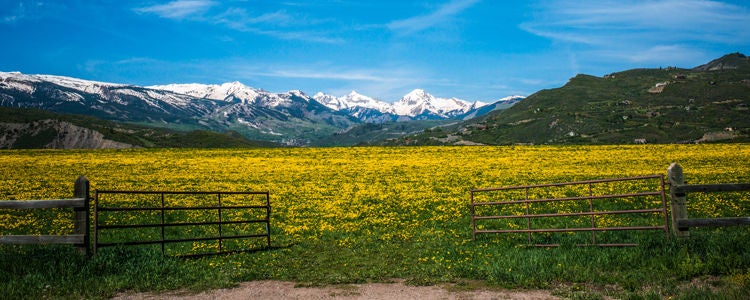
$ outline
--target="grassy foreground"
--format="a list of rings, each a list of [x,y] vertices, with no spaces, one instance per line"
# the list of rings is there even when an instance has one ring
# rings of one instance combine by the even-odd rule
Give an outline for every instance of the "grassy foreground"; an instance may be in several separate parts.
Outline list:
[[[690,183],[750,182],[750,145],[737,144],[725,145],[697,145],[478,147],[331,148],[192,150],[186,149],[98,151],[0,151],[0,199],[46,199],[71,197],[73,181],[82,174],[91,180],[92,189],[270,191],[272,207],[272,250],[197,259],[170,259],[151,249],[130,247],[104,248],[94,258],[84,259],[67,246],[0,246],[0,298],[106,298],[122,291],[198,290],[231,286],[240,281],[263,279],[291,280],[309,285],[382,281],[402,277],[412,284],[456,283],[472,288],[478,280],[491,287],[552,289],[563,297],[593,299],[609,296],[632,299],[669,297],[685,299],[750,298],[750,228],[693,229],[691,239],[666,241],[662,232],[638,237],[641,246],[630,248],[528,248],[516,239],[503,236],[483,236],[473,242],[471,236],[468,190],[475,188],[571,181],[664,173],[670,162],[680,162]],[[55,211],[37,212],[0,210],[1,234],[64,234],[72,231],[72,213]],[[750,199],[747,194],[732,194],[688,196],[690,217],[750,216]]]

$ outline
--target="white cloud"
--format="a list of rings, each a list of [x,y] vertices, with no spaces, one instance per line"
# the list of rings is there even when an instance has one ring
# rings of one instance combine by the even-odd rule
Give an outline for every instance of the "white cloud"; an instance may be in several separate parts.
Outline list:
[[[138,8],[134,9],[136,12],[143,13],[153,13],[163,18],[174,19],[183,19],[196,16],[209,10],[213,6],[217,4],[216,2],[207,0],[177,0],[164,4]]]
[[[386,26],[391,30],[397,32],[400,34],[407,35],[423,31],[425,30],[450,21],[451,18],[466,9],[476,4],[480,0],[453,0],[441,6],[436,10],[428,14],[390,22]]]

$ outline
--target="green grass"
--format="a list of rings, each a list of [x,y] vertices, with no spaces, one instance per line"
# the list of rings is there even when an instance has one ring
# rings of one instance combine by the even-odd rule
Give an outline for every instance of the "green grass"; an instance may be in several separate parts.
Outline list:
[[[108,298],[120,292],[160,292],[178,289],[197,291],[213,288],[230,287],[241,281],[268,279],[296,281],[306,285],[345,284],[405,278],[409,284],[428,285],[472,279],[507,288],[549,289],[565,297],[587,299],[597,295],[634,299],[672,296],[676,299],[723,298],[744,298],[750,296],[750,255],[746,249],[750,231],[743,229],[725,229],[717,231],[704,231],[687,240],[652,240],[633,248],[606,248],[584,247],[538,248],[518,247],[489,238],[470,243],[456,243],[449,239],[426,239],[423,243],[384,242],[374,238],[360,238],[345,246],[339,246],[342,236],[324,236],[317,242],[304,242],[266,251],[193,259],[164,258],[159,251],[134,247],[105,248],[88,260],[67,246],[2,246],[0,288],[6,292],[0,297],[7,299],[70,298]],[[704,282],[696,287],[688,285],[693,278]],[[274,244],[286,243],[278,240]]]

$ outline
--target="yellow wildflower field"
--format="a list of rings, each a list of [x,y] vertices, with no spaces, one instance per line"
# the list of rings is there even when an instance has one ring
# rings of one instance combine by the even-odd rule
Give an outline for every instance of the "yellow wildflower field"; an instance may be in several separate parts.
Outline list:
[[[750,182],[750,144],[710,144],[702,145],[558,146],[391,147],[236,149],[148,149],[122,150],[0,150],[0,200],[71,198],[73,181],[82,174],[91,181],[91,190],[254,191],[269,191],[272,209],[271,225],[273,238],[277,241],[295,242],[318,239],[325,235],[336,235],[338,246],[346,247],[354,237],[387,241],[418,241],[424,238],[448,237],[462,244],[471,240],[469,193],[470,189],[659,174],[665,174],[670,162],[681,163],[689,183]],[[27,234],[41,233],[52,234],[69,232],[73,229],[68,215],[58,214],[29,216],[0,210],[0,227],[3,233],[22,231]],[[731,200],[727,198],[698,195],[689,199],[690,215],[705,216],[749,215],[750,199]]]

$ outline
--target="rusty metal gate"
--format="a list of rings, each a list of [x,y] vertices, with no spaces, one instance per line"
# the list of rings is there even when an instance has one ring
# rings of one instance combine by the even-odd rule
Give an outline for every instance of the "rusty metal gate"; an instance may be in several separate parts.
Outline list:
[[[268,192],[201,192],[96,190],[94,200],[94,235],[93,250],[95,254],[98,248],[119,245],[160,245],[163,254],[183,257],[243,252],[270,248],[270,216],[271,210]],[[167,252],[167,244],[172,246]]]
[[[590,232],[590,242],[575,244],[579,246],[633,246],[637,243],[630,243],[602,241],[601,234],[610,232],[654,230],[664,231],[669,240],[669,231],[663,174],[645,176],[560,183],[478,189],[470,190],[473,239],[476,240],[478,234],[526,234],[527,244],[535,246],[559,246],[561,243],[549,243],[544,240],[550,240],[553,233],[568,234],[583,232]],[[542,242],[535,242],[532,234],[539,236]]]

